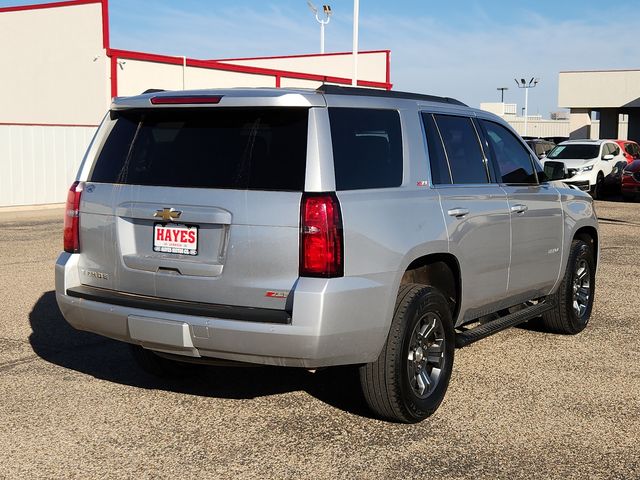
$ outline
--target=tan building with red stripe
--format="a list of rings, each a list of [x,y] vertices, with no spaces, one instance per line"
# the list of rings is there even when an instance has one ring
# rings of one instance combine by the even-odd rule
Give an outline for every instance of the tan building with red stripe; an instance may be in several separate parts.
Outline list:
[[[252,87],[291,87],[316,88],[324,83],[350,85],[353,65],[352,53],[338,53],[215,60],[189,58],[111,48],[108,0],[73,0],[53,3],[0,8],[0,62],[3,66],[0,84],[0,167],[5,174],[0,177],[0,206],[41,204],[61,202],[95,128],[108,108],[112,97],[138,94],[149,88],[173,90],[205,88]],[[386,50],[358,52],[358,86],[391,89],[390,52]]]

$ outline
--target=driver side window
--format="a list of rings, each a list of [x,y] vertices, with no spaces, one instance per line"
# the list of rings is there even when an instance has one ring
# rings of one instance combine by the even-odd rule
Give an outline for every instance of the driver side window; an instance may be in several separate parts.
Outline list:
[[[499,174],[503,183],[512,184],[536,184],[538,183],[531,156],[529,152],[524,146],[508,129],[503,126],[488,120],[479,120],[485,132],[485,136],[491,153],[499,168]]]

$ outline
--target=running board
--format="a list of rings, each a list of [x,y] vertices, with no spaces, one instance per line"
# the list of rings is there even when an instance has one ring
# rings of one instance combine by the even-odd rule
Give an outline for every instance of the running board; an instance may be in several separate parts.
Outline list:
[[[541,302],[505,316],[489,322],[456,334],[456,347],[461,348],[471,344],[479,340],[506,329],[520,324],[539,316],[545,312],[550,310],[555,306],[551,303]]]

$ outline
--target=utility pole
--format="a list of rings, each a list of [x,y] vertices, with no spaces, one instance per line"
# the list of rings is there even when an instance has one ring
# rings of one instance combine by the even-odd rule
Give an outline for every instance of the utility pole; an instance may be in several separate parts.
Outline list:
[[[504,103],[504,94],[505,90],[508,90],[508,87],[498,87],[497,90],[501,92],[501,103]]]
[[[353,37],[353,72],[352,85],[357,87],[358,67],[358,39],[359,17],[359,0],[354,0]]]
[[[522,77],[519,82],[517,79],[514,79],[518,87],[525,89],[525,96],[524,119],[524,133],[523,137],[527,135],[528,119],[528,99],[529,89],[534,88],[539,82],[539,78],[533,77],[528,82]]]

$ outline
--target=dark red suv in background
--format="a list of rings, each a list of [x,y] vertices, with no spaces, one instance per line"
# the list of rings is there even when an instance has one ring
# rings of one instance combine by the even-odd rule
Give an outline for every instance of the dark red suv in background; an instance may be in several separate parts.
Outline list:
[[[621,193],[624,200],[629,201],[637,199],[640,194],[640,160],[634,160],[624,168],[621,178]]]

